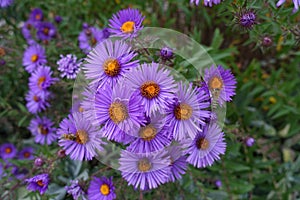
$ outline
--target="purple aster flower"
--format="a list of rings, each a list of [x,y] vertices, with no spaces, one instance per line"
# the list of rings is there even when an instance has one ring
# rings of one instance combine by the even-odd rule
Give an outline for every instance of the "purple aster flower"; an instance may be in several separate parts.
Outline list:
[[[48,22],[40,22],[37,27],[38,31],[37,32],[37,38],[43,41],[48,41],[55,37],[56,35],[56,29],[54,25],[52,23]]]
[[[71,114],[61,122],[58,130],[59,140],[59,145],[66,151],[66,155],[70,155],[70,158],[74,160],[90,160],[96,155],[98,151],[104,150],[101,145],[105,143],[103,143],[100,138],[100,134],[96,127],[92,126],[90,122],[84,118],[83,113],[75,112]]]
[[[4,8],[10,6],[13,2],[15,0],[0,0],[0,8]]]
[[[28,128],[35,137],[35,142],[41,144],[45,144],[49,145],[57,139],[57,137],[55,133],[56,132],[56,128],[53,127],[54,123],[51,120],[44,116],[41,119],[38,115],[36,118],[32,119]]]
[[[28,169],[24,168],[19,168],[19,167],[15,165],[11,165],[8,167],[11,167],[11,172],[14,176],[15,178],[19,180],[23,180],[28,172],[29,172]]]
[[[85,75],[87,79],[91,79],[92,80],[91,84],[99,83],[99,87],[101,87],[107,83],[112,85],[116,83],[122,76],[132,68],[137,66],[138,60],[132,61],[132,60],[137,54],[133,52],[130,46],[123,41],[116,40],[114,42],[109,39],[107,39],[95,47],[89,54],[86,60],[88,62],[82,67],[85,71]]]
[[[9,143],[4,143],[6,144],[2,144],[0,147],[0,155],[2,159],[10,159],[15,157],[17,153],[17,149],[16,148],[13,144]]]
[[[138,100],[137,101],[136,95],[132,95],[129,88],[127,88],[125,84],[119,84],[121,83],[115,85],[113,89],[108,85],[104,88],[99,88],[96,93],[94,98],[95,100],[94,107],[95,111],[95,120],[98,125],[104,124],[102,131],[103,135],[109,139],[119,142],[127,143],[126,138],[131,139],[131,137],[126,137],[127,134],[132,135],[134,134],[131,131],[145,124],[144,110],[142,106]]]
[[[32,32],[35,28],[35,26],[34,22],[33,22],[29,20],[27,21],[26,21],[22,27],[22,33],[24,38],[26,39],[27,43],[33,43],[31,42],[35,40],[32,39]]]
[[[78,180],[70,180],[71,184],[70,186],[66,186],[65,189],[66,189],[68,194],[72,195],[72,196],[74,200],[79,200],[77,199],[81,198],[81,200],[88,200],[85,197],[85,193],[81,187],[78,182]]]
[[[167,47],[163,47],[160,51],[160,56],[163,61],[170,60],[172,59],[174,55],[173,56],[173,52],[171,48]]]
[[[54,18],[55,22],[59,24],[60,22],[61,24],[62,18],[62,17],[58,15],[57,14]]]
[[[142,15],[138,9],[134,9],[128,8],[129,9],[124,9],[119,11],[118,13],[113,15],[109,22],[110,31],[112,36],[115,36],[124,38],[124,39],[136,37],[139,31],[143,29],[142,23],[145,17],[143,16]]]
[[[247,137],[245,141],[246,146],[250,147],[254,145],[255,141],[255,139],[251,137]]]
[[[25,180],[25,181],[28,185],[27,186],[27,190],[34,191],[39,191],[41,195],[45,193],[48,188],[48,185],[50,181],[49,175],[45,173],[44,174],[40,174],[33,177]]]
[[[80,70],[80,66],[82,63],[82,61],[81,60],[77,60],[77,58],[76,56],[72,54],[69,54],[65,56],[61,55],[60,56],[61,59],[57,61],[58,69],[61,73],[60,75],[62,78],[65,77],[68,79],[75,79],[77,75]]]
[[[144,63],[146,64],[141,64],[141,66],[133,71],[133,72],[127,75],[129,82],[129,88],[132,88],[136,90],[138,99],[142,102],[142,104],[145,108],[146,113],[148,116],[152,113],[159,110],[167,108],[169,103],[170,104],[174,103],[175,93],[177,91],[175,82],[172,77],[169,70],[165,69],[159,69],[159,64],[155,63],[148,64]]]
[[[26,147],[22,149],[18,154],[19,159],[23,159],[30,160],[34,158],[33,153],[34,153],[34,149],[31,147]]]
[[[40,66],[32,73],[30,78],[29,79],[29,85],[30,89],[35,91],[37,95],[38,94],[42,96],[41,97],[45,98],[47,96],[48,92],[48,91],[45,90],[47,89],[54,83],[59,79],[55,78],[52,78],[51,76],[53,72],[52,72],[50,67],[46,66]]]
[[[119,169],[122,173],[122,177],[128,182],[128,185],[132,185],[136,188],[140,188],[141,190],[152,189],[159,187],[158,186],[167,182],[169,178],[170,170],[170,157],[168,156],[166,151],[162,151],[154,153],[149,154],[138,154],[134,153],[124,150],[121,151],[121,156],[119,160],[120,165]]]
[[[252,29],[253,27],[257,22],[257,18],[256,14],[253,10],[249,9],[243,9],[237,13],[236,16],[236,23],[242,27],[243,28],[248,29]]]
[[[202,131],[200,125],[204,125],[206,119],[210,117],[210,112],[204,109],[210,107],[209,98],[204,91],[197,88],[193,89],[191,84],[188,86],[180,82],[178,86],[178,92],[176,100],[175,98],[175,103],[169,105],[166,111],[166,122],[170,127],[170,132],[172,132],[175,140],[179,141],[188,137],[194,139],[198,131]]]
[[[29,46],[25,51],[23,57],[23,65],[28,72],[31,73],[37,69],[39,65],[40,66],[46,64],[47,62],[44,48],[41,46],[37,44],[35,45]]]
[[[112,200],[116,198],[115,190],[115,186],[114,186],[112,181],[112,177],[109,178],[103,177],[100,178],[94,177],[93,178],[88,189],[88,199],[91,200]]]
[[[95,27],[89,27],[87,24],[86,26],[88,27],[83,27],[83,29],[79,35],[78,37],[79,45],[80,49],[84,51],[85,53],[89,53],[96,45],[100,43],[104,40],[109,37],[109,36],[106,29],[101,30]]]
[[[186,173],[184,172],[188,169],[187,168],[186,156],[184,155],[183,154],[182,150],[179,145],[172,145],[167,148],[168,154],[170,157],[171,162],[170,163],[171,170],[169,176],[168,181],[173,182],[174,182],[179,179],[181,179],[182,175]]]
[[[148,121],[147,125],[136,129],[132,129],[131,132],[135,136],[137,137],[134,141],[130,143],[130,146],[128,146],[127,150],[134,153],[146,153],[155,152],[161,150],[166,146],[167,146],[171,143],[171,139],[168,137],[169,133],[168,132],[168,128],[165,124],[164,116],[160,114],[156,113],[151,116]]]
[[[30,21],[35,22],[39,22],[43,21],[43,13],[41,9],[37,8],[36,8],[32,10],[30,14],[30,18],[29,16]]]
[[[220,180],[216,180],[214,183],[217,188],[220,188],[222,185],[222,181]]]
[[[48,100],[51,95],[51,93],[47,91],[44,91],[43,94],[42,94],[35,90],[29,90],[25,98],[27,102],[26,105],[27,108],[30,113],[35,114],[42,111],[46,110],[50,105],[48,102]]]
[[[236,80],[234,76],[229,69],[225,70],[220,64],[217,68],[213,66],[209,68],[205,69],[204,79],[206,83],[207,84],[212,97],[213,101],[218,101],[219,105],[223,105],[223,103],[227,101],[231,101],[233,96],[235,95],[236,84]]]
[[[194,140],[190,142],[189,146],[186,151],[187,154],[189,154],[187,158],[187,162],[198,168],[202,168],[207,166],[211,166],[215,160],[219,160],[220,158],[220,154],[225,154],[226,146],[226,144],[224,140],[224,134],[221,130],[216,124],[212,124],[210,127],[206,126],[203,131],[204,132],[198,132],[198,134]]]
[[[293,0],[294,7],[293,12],[294,13],[298,11],[299,10],[300,0]],[[287,1],[285,0],[279,0],[276,5],[278,7],[279,7],[284,3]]]

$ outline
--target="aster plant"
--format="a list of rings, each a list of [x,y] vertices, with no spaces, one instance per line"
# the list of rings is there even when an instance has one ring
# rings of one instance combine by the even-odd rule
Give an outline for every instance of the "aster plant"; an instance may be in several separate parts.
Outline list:
[[[88,189],[88,199],[91,200],[111,200],[116,199],[115,188],[114,183],[113,185],[112,177],[108,178],[104,177],[97,178],[99,177],[93,177],[93,178]]]
[[[181,178],[185,174],[189,163],[197,168],[209,167],[225,153],[226,146],[223,133],[217,124],[218,117],[211,107],[213,102],[221,106],[226,102],[231,100],[235,93],[235,87],[236,81],[230,71],[225,69],[221,66],[216,67],[212,66],[204,71],[204,80],[201,86],[183,82],[176,82],[170,69],[163,65],[154,62],[150,63],[142,63],[135,57],[139,56],[128,43],[122,39],[116,40],[106,39],[88,54],[83,70],[88,83],[83,93],[84,98],[81,103],[84,117],[92,122],[93,126],[98,127],[103,138],[122,146],[118,163],[123,178],[136,189],[145,190],[153,189],[164,183],[173,182]],[[160,59],[165,61],[173,58],[173,52],[165,48],[160,51]]]
[[[132,68],[137,67],[138,60],[133,60],[137,54],[131,50],[133,49],[123,41],[118,40],[114,41],[107,39],[94,48],[88,55],[86,59],[87,63],[83,66],[84,72],[85,70],[85,75],[88,80],[92,80],[90,84],[97,84],[101,87],[106,83],[110,84],[111,86],[117,82],[121,78],[125,76],[123,75]]]
[[[25,50],[23,58],[23,65],[30,76],[28,85],[29,89],[26,95],[26,106],[29,112],[35,115],[28,127],[36,144],[45,146],[46,151],[49,145],[53,146],[57,143],[60,149],[55,153],[55,158],[39,155],[34,158],[35,150],[31,147],[24,147],[18,154],[16,148],[11,144],[1,144],[1,159],[11,159],[17,157],[22,160],[33,160],[34,170],[30,171],[40,173],[24,180],[29,191],[37,191],[42,195],[46,192],[50,183],[50,176],[55,170],[57,160],[72,160],[80,166],[85,161],[94,162],[92,158],[98,158],[107,152],[108,145],[114,145],[121,151],[113,150],[117,157],[115,161],[123,179],[136,190],[151,190],[169,182],[174,182],[181,179],[188,170],[189,164],[196,168],[203,168],[213,165],[216,161],[220,160],[226,149],[224,134],[218,124],[218,117],[214,105],[221,107],[235,95],[236,81],[231,71],[219,65],[206,68],[203,72],[203,82],[200,86],[196,84],[179,81],[172,68],[163,64],[175,64],[176,54],[176,48],[164,46],[156,54],[157,60],[150,58],[150,51],[147,61],[141,51],[135,49],[134,41],[138,41],[139,32],[143,29],[143,22],[145,18],[138,9],[128,8],[120,11],[113,15],[108,24],[109,28],[99,29],[84,23],[78,37],[79,47],[86,55],[86,59],[79,59],[72,53],[61,55],[56,61],[56,68],[51,61],[47,67],[46,50],[49,41],[57,36],[56,27],[50,22],[46,21],[42,11],[38,9],[34,9],[22,28],[23,35],[30,46]],[[97,172],[93,174],[91,179],[82,180],[77,169],[77,175],[71,174],[72,178],[65,182],[65,192],[74,199],[98,199],[109,200],[117,198],[115,186],[111,177],[97,177]],[[74,94],[72,108],[67,108],[70,114],[63,118],[56,116],[57,111],[50,109],[50,99],[54,98],[54,92],[50,90],[52,85],[58,81],[57,74],[62,78],[73,79],[78,77],[80,71],[87,82],[84,86],[83,92]],[[256,22],[256,16],[247,11],[239,14],[239,24],[250,29]],[[25,172],[11,165],[12,171],[16,176],[21,177],[31,173]],[[218,5],[222,0],[204,1],[204,6]],[[53,15],[54,20],[59,24],[62,19]],[[200,1],[189,1],[198,5]],[[61,119],[57,129],[55,124]],[[36,42],[33,34],[36,33]],[[39,45],[42,41],[44,46]]]
[[[46,57],[45,50],[41,45],[37,44],[30,46],[25,50],[23,58],[23,65],[25,68],[27,72],[31,73],[36,70],[39,66],[45,65],[47,62]]]
[[[46,174],[40,174],[33,177],[25,180],[25,181],[27,184],[27,189],[33,191],[37,191],[41,194],[44,194],[48,188],[48,185],[50,181],[50,179],[49,175],[45,173]]]
[[[17,150],[15,146],[13,145],[15,144],[9,143],[4,143],[6,144],[2,144],[0,147],[0,155],[2,159],[10,159],[15,157],[17,153]]]
[[[92,126],[90,122],[84,118],[82,113],[74,112],[65,119],[60,123],[60,127],[57,132],[59,140],[58,144],[64,149],[67,155],[70,155],[71,159],[78,160],[91,160],[96,154],[96,150],[102,150],[101,144],[103,143],[100,138],[100,135],[97,129],[93,126]]]
[[[76,77],[76,76],[80,70],[80,65],[81,67],[82,62],[79,58],[79,61],[76,56],[71,54],[65,55],[67,56],[60,55],[61,59],[57,61],[58,69],[61,73],[61,75],[59,75],[63,78],[65,77],[68,79],[75,79]]]
[[[112,36],[115,36],[120,37],[125,39],[129,38],[133,38],[137,36],[138,32],[143,29],[142,23],[145,17],[141,14],[139,10],[135,9],[127,8],[129,9],[124,9],[113,15],[113,16],[109,21],[109,30]]]
[[[36,118],[32,119],[28,128],[31,132],[34,137],[35,135],[35,142],[43,145],[44,144],[50,145],[51,144],[55,141],[56,141],[57,137],[55,133],[56,132],[56,128],[52,127],[54,126],[54,123],[48,118],[44,116],[43,117],[39,117],[37,116]]]
[[[109,37],[110,34],[106,28],[105,28],[101,30],[95,27],[90,27],[86,24],[84,24],[83,29],[80,33],[78,37],[79,45],[80,49],[85,53],[89,53],[89,51],[104,40]]]

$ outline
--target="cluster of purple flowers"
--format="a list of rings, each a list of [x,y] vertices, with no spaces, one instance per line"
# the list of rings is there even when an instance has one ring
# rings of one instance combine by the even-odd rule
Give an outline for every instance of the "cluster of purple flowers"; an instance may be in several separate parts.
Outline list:
[[[224,134],[215,121],[217,116],[214,112],[214,104],[221,106],[230,101],[235,94],[236,81],[232,73],[221,66],[212,66],[205,70],[203,82],[200,87],[190,83],[176,82],[169,69],[158,63],[141,63],[138,58],[138,54],[128,42],[138,36],[144,18],[138,10],[129,8],[120,11],[109,20],[109,28],[101,30],[85,24],[78,38],[80,48],[88,54],[83,69],[86,78],[90,83],[83,93],[84,99],[73,108],[68,116],[61,121],[58,129],[54,128],[54,124],[46,117],[37,116],[31,121],[29,129],[35,137],[35,142],[48,145],[58,139],[58,143],[69,157],[74,160],[90,160],[108,144],[101,140],[105,139],[121,144],[124,148],[120,154],[119,163],[122,176],[132,187],[144,190],[153,189],[167,182],[173,182],[181,178],[186,171],[189,163],[198,168],[210,166],[224,154],[226,149]],[[47,90],[57,79],[51,77],[52,73],[50,67],[44,66],[47,62],[44,49],[40,45],[36,44],[29,47],[24,54],[23,64],[28,72],[32,73],[29,82],[30,91],[27,97],[29,111],[35,114],[49,106],[47,100],[52,94]],[[87,192],[78,180],[72,180],[70,186],[66,187],[67,193],[75,199],[115,199],[114,186],[111,179],[93,177]],[[62,77],[74,79],[78,73],[81,62],[76,56],[70,54],[57,61],[58,67]],[[46,191],[50,180],[49,174],[44,173],[25,180],[28,184],[28,190],[38,191],[42,194]],[[166,47],[160,51],[162,60],[171,60],[174,55],[170,48]],[[119,37],[111,41],[110,36]],[[213,1],[215,5],[221,1]],[[40,15],[41,21],[44,15]]]
[[[125,149],[121,151],[119,162],[123,178],[131,185],[142,190],[153,189],[164,183],[180,179],[185,172],[189,163],[198,168],[210,166],[225,153],[226,145],[223,133],[216,123],[211,120],[211,116],[217,117],[210,108],[212,103],[223,106],[225,102],[230,101],[235,94],[236,81],[232,73],[221,66],[212,66],[205,70],[204,81],[201,87],[196,86],[182,82],[177,83],[167,68],[157,63],[142,63],[137,59],[138,55],[126,40],[135,38],[142,27],[143,16],[135,9],[120,10],[110,21],[109,30],[112,36],[118,36],[119,40],[114,40],[107,39],[99,43],[88,55],[83,68],[86,77],[90,82],[84,93],[84,99],[81,105],[82,113],[75,112],[61,122],[59,130],[59,145],[63,147],[72,159],[88,160],[95,156],[97,150],[101,151],[104,144],[99,138],[103,138],[125,145]],[[174,56],[170,49],[162,49],[163,55],[169,59]]]
[[[37,34],[37,38],[41,41],[47,41],[53,38],[56,33],[56,29],[52,23],[43,21],[44,18],[43,13],[39,8],[32,9],[32,11],[28,20],[27,20],[22,28],[22,32],[24,37],[29,45],[25,51],[23,57],[23,65],[26,71],[32,75],[29,79],[29,90],[26,96],[26,100],[27,102],[26,106],[30,113],[35,114],[39,112],[43,111],[50,106],[48,101],[52,94],[48,89],[57,79],[52,77],[53,72],[52,72],[50,67],[46,66],[47,62],[46,52],[44,47],[36,41],[33,38],[32,30],[36,30]]]
[[[28,44],[30,45],[37,44],[36,39],[46,44],[52,39],[56,37],[56,28],[53,23],[46,21],[44,21],[44,16],[42,10],[38,8],[36,8],[31,11],[29,18],[24,24],[22,27],[22,33]]]
[[[56,128],[53,128],[54,124],[50,119],[45,116],[41,117],[37,116],[37,114],[47,109],[50,105],[49,100],[53,96],[49,88],[59,79],[52,77],[53,73],[52,69],[48,66],[46,66],[47,62],[46,52],[44,47],[36,41],[32,42],[28,42],[29,45],[25,51],[23,57],[23,65],[26,71],[31,74],[29,81],[29,90],[26,96],[27,105],[26,106],[29,112],[36,115],[30,122],[29,129],[35,137],[35,143],[51,145],[57,139]],[[38,28],[37,35],[41,41],[47,41],[54,37],[56,32],[55,26],[48,22],[43,21],[43,11],[37,8],[32,10],[29,19],[22,28],[23,35],[28,41],[32,39],[30,29],[33,28]],[[82,61],[77,59],[75,55],[69,54],[65,56],[61,55],[61,59],[57,61],[58,69],[61,73],[61,78],[65,77],[69,79],[74,79],[79,72]],[[56,21],[60,22],[62,17],[56,16]]]
[[[87,53],[98,44],[110,36],[110,33],[108,29],[106,28],[105,28],[101,30],[96,27],[92,27],[84,23],[83,25],[83,29],[80,33],[78,37],[79,45],[80,49],[85,53]]]
[[[34,149],[31,147],[24,147],[22,150],[18,151],[17,152],[17,148],[11,143],[5,143],[0,146],[0,158],[2,158],[4,160],[17,158],[20,159],[25,159],[29,160],[33,159],[33,157]]]
[[[0,146],[0,157],[3,161],[0,165],[0,177],[3,177],[7,175],[5,172],[6,170],[16,178],[18,179],[22,179],[27,174],[28,170],[24,168],[19,168],[10,161],[15,159],[22,160],[31,160],[35,157],[33,155],[35,151],[32,147],[24,147],[20,150],[18,151],[15,145],[11,143],[5,143],[1,145]]]

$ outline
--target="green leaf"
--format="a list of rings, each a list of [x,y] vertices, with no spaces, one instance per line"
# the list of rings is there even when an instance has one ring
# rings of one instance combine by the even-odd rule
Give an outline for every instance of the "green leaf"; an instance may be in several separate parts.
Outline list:
[[[223,42],[223,38],[221,34],[220,35],[220,31],[217,27],[217,29],[215,29],[213,39],[211,45],[214,49],[218,49],[220,47]]]
[[[230,187],[233,192],[237,194],[244,194],[250,191],[254,188],[254,185],[246,181],[239,179],[235,179],[237,180],[231,180],[230,183]]]
[[[230,170],[228,171],[240,172],[245,171],[249,171],[251,168],[250,167],[245,165],[241,163],[233,162],[235,161],[230,161],[229,163],[229,161],[225,163],[226,169]]]

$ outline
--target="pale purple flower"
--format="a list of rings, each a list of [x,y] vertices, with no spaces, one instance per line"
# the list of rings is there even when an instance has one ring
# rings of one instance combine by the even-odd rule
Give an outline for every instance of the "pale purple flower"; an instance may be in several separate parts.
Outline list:
[[[80,59],[78,60],[76,56],[72,54],[69,54],[65,56],[61,55],[60,56],[61,59],[57,61],[58,69],[61,73],[60,75],[63,79],[65,77],[68,79],[75,79],[80,70],[80,67],[82,63],[82,60]]]

